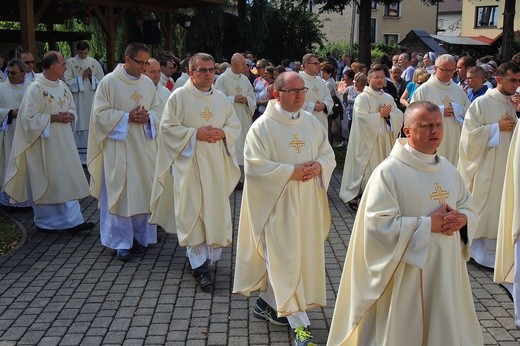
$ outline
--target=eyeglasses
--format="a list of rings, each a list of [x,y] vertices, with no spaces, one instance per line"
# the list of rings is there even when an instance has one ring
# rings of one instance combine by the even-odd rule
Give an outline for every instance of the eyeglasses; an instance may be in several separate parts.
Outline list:
[[[299,89],[278,89],[279,92],[286,92],[289,94],[295,96],[293,95],[306,94],[308,90],[307,86]]]
[[[455,69],[444,69],[440,67],[436,66],[436,68],[443,72],[454,73],[455,71]]]
[[[33,60],[29,61],[24,61],[25,64],[35,64],[35,61]]]
[[[520,83],[520,79],[513,78],[507,77],[503,77],[503,79],[507,80],[512,83],[514,84],[519,83]]]
[[[141,66],[148,66],[151,64],[147,61],[141,61],[136,59],[132,57],[129,58],[131,59],[135,62]]]
[[[215,68],[195,68],[191,70],[194,71],[204,74],[207,73],[213,73],[215,72]]]

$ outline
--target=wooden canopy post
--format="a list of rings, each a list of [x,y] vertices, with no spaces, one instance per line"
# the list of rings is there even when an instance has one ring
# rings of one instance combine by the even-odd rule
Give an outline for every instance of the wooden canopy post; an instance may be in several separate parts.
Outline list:
[[[33,56],[37,57],[37,50],[35,36],[35,29],[36,25],[35,21],[34,0],[20,0],[20,15],[21,35],[21,39],[22,47],[33,54]]]

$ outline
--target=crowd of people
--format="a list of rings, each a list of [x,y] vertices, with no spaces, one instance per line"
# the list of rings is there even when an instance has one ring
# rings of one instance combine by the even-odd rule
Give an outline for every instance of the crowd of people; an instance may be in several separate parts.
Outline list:
[[[145,44],[129,43],[122,62],[107,75],[98,61],[90,57],[88,42],[77,42],[74,57],[66,59],[59,51],[49,51],[41,58],[41,73],[36,73],[33,53],[23,52],[8,62],[0,89],[0,152],[1,204],[10,208],[33,207],[36,231],[77,233],[93,229],[96,224],[84,221],[78,200],[90,195],[98,199],[100,244],[111,249],[122,262],[157,242],[157,227],[177,235],[199,289],[210,292],[215,282],[215,262],[220,259],[223,248],[231,246],[233,229],[229,199],[234,190],[243,190],[238,233],[233,292],[248,296],[255,291],[261,291],[252,312],[254,317],[293,329],[295,345],[315,345],[306,310],[326,305],[325,243],[331,224],[327,191],[336,163],[333,147],[346,153],[339,196],[356,215],[328,340],[329,345],[482,345],[483,339],[473,302],[466,263],[471,258],[480,265],[494,269],[494,280],[509,289],[515,303],[515,323],[520,327],[520,263],[518,203],[518,113],[520,109],[520,55],[500,65],[494,57],[473,58],[467,55],[401,53],[368,66],[352,61],[346,52],[337,60],[330,55],[322,59],[310,52],[299,61],[284,60],[280,65],[242,53],[234,53],[228,62],[216,62],[210,54],[198,53],[181,60],[166,51],[153,58]]]

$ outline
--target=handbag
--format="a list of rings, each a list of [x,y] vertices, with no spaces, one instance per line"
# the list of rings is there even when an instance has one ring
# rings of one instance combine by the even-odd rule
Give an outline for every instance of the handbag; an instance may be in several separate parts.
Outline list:
[[[332,97],[334,104],[332,108],[332,113],[328,116],[331,117],[332,119],[336,119],[339,117],[341,120],[343,117],[344,109],[341,101],[336,95],[332,96]]]

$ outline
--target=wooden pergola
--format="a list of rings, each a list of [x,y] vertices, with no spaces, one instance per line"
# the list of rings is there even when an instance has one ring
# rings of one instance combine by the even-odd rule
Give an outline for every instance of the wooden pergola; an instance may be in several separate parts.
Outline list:
[[[181,8],[197,7],[212,4],[223,4],[226,0],[124,0],[71,0],[86,5],[91,5],[95,14],[107,36],[107,64],[111,69],[115,64],[115,40],[117,27],[122,22],[125,12],[138,7],[143,10],[155,14],[159,21],[166,21],[160,26],[165,37],[165,50],[171,50],[172,38],[173,34],[170,29],[169,17],[163,14],[176,13]],[[0,12],[0,20],[21,22],[21,45],[27,50],[37,53],[35,29],[37,24],[41,23],[50,24],[63,22],[63,17],[59,16],[56,9],[60,0],[21,0],[17,3],[5,1]]]

